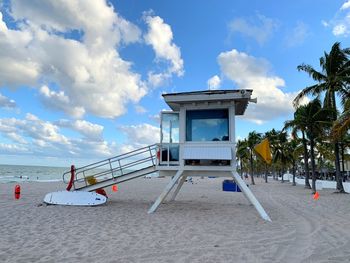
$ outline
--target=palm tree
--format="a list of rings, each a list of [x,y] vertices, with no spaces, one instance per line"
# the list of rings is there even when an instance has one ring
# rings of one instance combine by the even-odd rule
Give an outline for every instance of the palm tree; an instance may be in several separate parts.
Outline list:
[[[307,119],[307,108],[304,104],[303,106],[299,106],[296,110],[294,114],[294,119],[285,122],[283,130],[287,130],[291,129],[292,137],[296,138],[299,131],[303,137],[301,138],[304,152],[303,157],[304,155],[304,160],[305,182],[305,188],[311,189],[311,186],[309,182],[309,156],[307,147],[306,132],[306,128],[308,124]]]
[[[319,169],[323,177],[328,178],[328,172],[333,169],[332,162],[334,165],[334,155],[333,151],[334,149],[333,144],[328,141],[329,140],[325,140],[322,138],[318,138],[317,147],[318,156],[318,160],[317,161],[319,165]]]
[[[335,122],[332,128],[331,135],[334,139],[339,139],[349,130],[350,126],[350,98],[349,98],[345,101],[344,105],[344,109],[343,112]]]
[[[286,145],[285,151],[286,149],[286,156],[287,160],[291,163],[292,167],[293,182],[292,185],[295,186],[296,186],[295,178],[296,174],[296,167],[300,150],[300,141],[296,138],[292,138],[291,141],[290,139]]]
[[[250,166],[251,176],[251,181],[252,185],[255,185],[254,176],[254,157],[253,159],[254,152],[254,148],[256,144],[258,144],[261,140],[261,135],[255,131],[248,133],[247,144],[249,151]]]
[[[267,168],[271,167],[271,164],[269,165],[263,160],[262,164],[264,172],[264,177],[265,183],[268,183],[268,175],[269,169]],[[271,148],[271,142],[268,136],[266,135],[270,132],[266,132],[264,136],[261,138],[263,139],[267,138],[270,144],[270,150]],[[262,160],[261,156],[259,154],[256,156],[259,156],[261,160]]]
[[[348,93],[347,88],[350,78],[350,62],[347,55],[350,54],[350,49],[340,49],[340,43],[336,42],[332,47],[329,54],[325,52],[323,57],[320,58],[320,64],[321,70],[320,72],[316,70],[310,65],[302,64],[297,67],[299,71],[304,71],[310,75],[314,80],[318,82],[317,84],[307,87],[300,92],[294,100],[294,105],[299,105],[302,99],[308,95],[315,95],[317,96],[324,92],[325,94],[325,106],[331,108],[333,111],[332,120],[334,121],[337,119],[336,94],[339,94],[344,100]],[[339,149],[339,145],[338,141],[335,141],[334,145],[337,188],[340,192],[344,192],[340,170]]]
[[[246,139],[242,140],[238,140],[236,147],[237,149],[236,154],[236,158],[238,159],[240,166],[240,171],[241,177],[243,180],[243,175],[244,167],[247,162],[248,159],[249,161],[249,151],[247,141]]]
[[[274,150],[273,159],[274,163],[278,163],[281,165],[282,177],[282,182],[283,184],[284,180],[283,174],[285,173],[285,169],[288,162],[287,149],[287,133],[285,132],[282,132],[278,133],[276,142],[274,145]]]
[[[334,123],[331,132],[331,136],[334,140],[338,140],[339,142],[340,151],[342,162],[342,174],[344,171],[345,154],[345,150],[348,146],[349,148],[350,140],[350,136],[348,133],[348,131],[350,127],[350,99],[347,99],[347,100],[344,106],[344,110],[342,114]],[[344,174],[341,175],[344,177]]]
[[[341,156],[342,170],[341,168],[343,177],[344,178],[345,165],[346,153],[346,149],[350,147],[350,135],[348,134],[346,134],[342,136],[340,143],[340,152]],[[344,179],[343,181],[345,181]]]
[[[315,99],[306,105],[306,122],[308,123],[306,127],[306,134],[309,139],[310,143],[310,156],[312,172],[312,189],[315,194],[316,190],[316,175],[315,154],[315,146],[316,138],[325,135],[325,128],[329,127],[331,122],[330,123],[331,117],[332,112],[327,108],[323,108],[319,99]]]
[[[275,156],[276,148],[277,150],[278,140],[278,136],[279,132],[274,129],[271,130],[266,132],[265,133],[264,137],[268,139],[270,143],[271,153],[272,151],[272,156]],[[273,179],[276,179],[276,165],[273,161],[272,165],[273,173]]]

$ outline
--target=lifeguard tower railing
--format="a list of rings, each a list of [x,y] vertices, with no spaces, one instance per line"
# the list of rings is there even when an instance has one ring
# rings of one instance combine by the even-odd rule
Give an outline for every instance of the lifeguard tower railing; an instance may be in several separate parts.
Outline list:
[[[157,156],[158,146],[156,144],[145,147],[123,154],[97,162],[78,168],[73,168],[73,171],[67,171],[63,175],[63,181],[67,184],[71,178],[74,190],[93,191],[97,189],[123,182],[149,174],[154,173],[157,161]],[[71,177],[73,172],[74,178]]]

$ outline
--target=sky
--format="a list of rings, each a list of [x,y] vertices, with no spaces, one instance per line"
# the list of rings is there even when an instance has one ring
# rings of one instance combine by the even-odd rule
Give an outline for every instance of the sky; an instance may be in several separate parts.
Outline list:
[[[252,89],[258,103],[249,105],[245,115],[236,119],[236,138],[245,138],[250,131],[265,132],[274,128],[278,130],[282,129],[284,121],[292,119],[294,110],[291,102],[300,90],[315,83],[306,73],[297,71],[297,66],[305,62],[319,70],[319,59],[336,42],[341,42],[342,47],[349,47],[350,23],[350,0],[296,0],[292,1],[258,0],[206,0],[150,1],[128,0],[117,1],[95,0],[0,0],[0,164],[46,165],[67,167],[71,164],[84,165],[90,162],[111,157],[141,147],[159,142],[159,113],[168,108],[161,97],[163,93],[194,91],[213,89]]]

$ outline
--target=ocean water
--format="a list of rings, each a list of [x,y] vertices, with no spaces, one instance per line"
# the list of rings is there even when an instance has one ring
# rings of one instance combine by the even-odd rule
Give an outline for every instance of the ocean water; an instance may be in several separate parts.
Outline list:
[[[19,182],[29,181],[30,182],[55,182],[62,181],[62,177],[63,173],[70,170],[70,168],[55,167],[37,166],[33,166],[11,165],[0,165],[0,183]]]

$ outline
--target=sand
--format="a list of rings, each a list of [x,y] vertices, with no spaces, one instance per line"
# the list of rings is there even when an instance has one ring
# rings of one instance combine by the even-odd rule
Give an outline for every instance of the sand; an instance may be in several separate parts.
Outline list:
[[[110,187],[107,192],[110,197],[107,204],[99,207],[84,207],[50,206],[42,205],[42,199],[47,192],[65,189],[62,183],[21,183],[22,191],[20,200],[14,200],[13,194],[14,184],[0,184],[0,262],[234,262],[350,262],[350,195],[333,193],[334,190],[321,190],[319,200],[313,200],[310,191],[300,186],[293,186],[289,183],[273,182],[266,184],[258,179],[256,185],[250,187],[273,221],[269,223],[261,219],[258,214],[241,193],[221,192],[222,178],[210,179],[194,178],[194,184],[185,183],[176,201],[162,204],[156,213],[149,215],[147,211],[169,180],[169,178],[139,178],[119,185],[119,192],[112,192]]]

